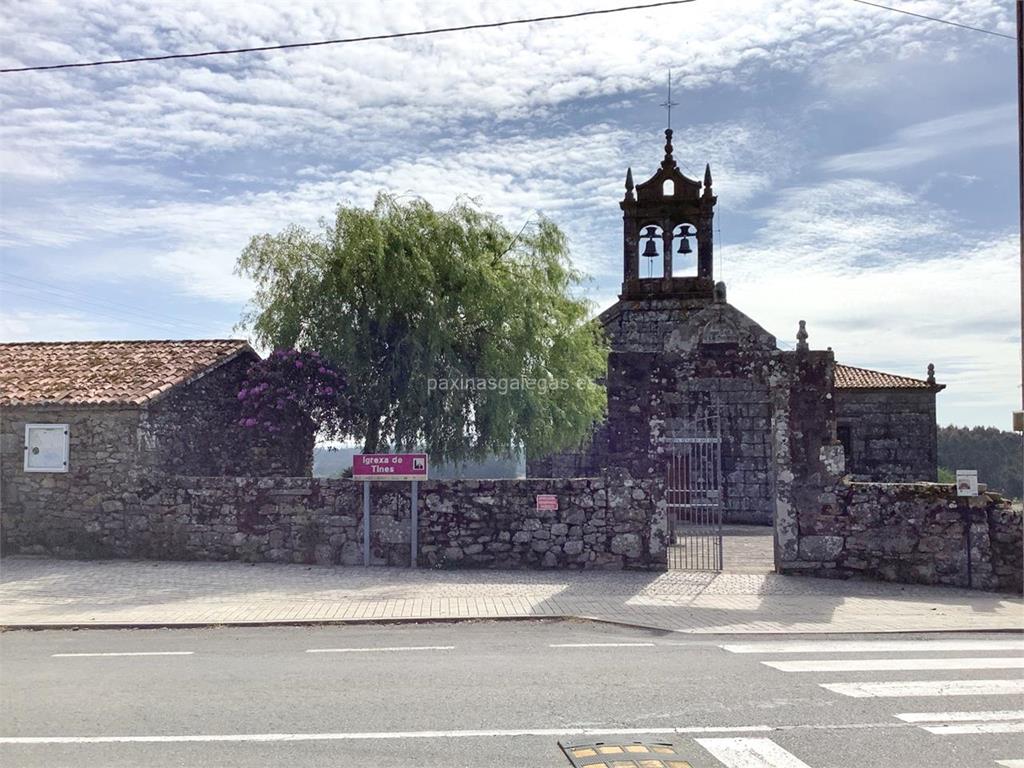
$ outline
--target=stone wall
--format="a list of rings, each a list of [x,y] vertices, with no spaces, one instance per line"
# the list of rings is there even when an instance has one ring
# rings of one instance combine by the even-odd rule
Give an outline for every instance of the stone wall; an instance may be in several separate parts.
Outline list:
[[[237,396],[251,364],[258,359],[253,353],[235,358],[184,385],[176,387],[147,406],[141,413],[141,428],[146,436],[142,442],[146,453],[144,460],[155,471],[171,474],[207,476],[226,476],[247,474],[291,476],[309,476],[312,472],[314,429],[311,424],[303,425],[292,438],[268,438],[238,425],[240,406]]]
[[[834,484],[843,475],[843,450],[834,440],[834,358],[831,351],[798,350],[787,357],[787,372],[778,374],[789,384],[773,388],[772,422],[775,508],[775,556],[777,566],[797,559],[799,540],[799,511],[815,508],[822,488]]]
[[[246,369],[255,356],[239,357],[143,406],[106,407],[102,406],[5,406],[0,409],[0,511],[3,515],[2,542],[17,540],[18,530],[35,528],[39,519],[75,518],[76,511],[114,498],[127,476],[176,473],[218,476],[245,473],[258,476],[312,474],[313,425],[307,425],[293,441],[264,439],[237,425],[239,410],[237,394]],[[69,459],[67,472],[24,472],[25,427],[26,423],[65,423],[69,425]],[[56,523],[54,536],[61,538],[66,532],[66,527]]]
[[[984,493],[974,498],[957,500],[954,486],[928,483],[906,484],[882,484],[841,482],[820,492],[814,503],[799,509],[795,556],[781,562],[781,571],[839,578],[859,577],[911,583],[938,584],[1021,592],[1024,549],[1021,513],[1012,509],[1010,502],[996,495]],[[967,581],[967,521],[970,525],[972,581]]]
[[[835,391],[838,433],[846,449],[846,469],[856,480],[886,482],[936,481],[937,469],[937,430],[935,408],[936,398],[934,389],[858,389],[840,388]]]
[[[75,521],[74,509],[83,500],[95,495],[101,497],[120,485],[126,473],[136,469],[139,452],[139,410],[135,408],[114,408],[0,407],[0,536],[5,544],[10,533],[42,524],[42,520],[50,520],[61,530]],[[69,459],[67,472],[26,473],[24,469],[25,423],[65,423],[69,425]]]
[[[300,478],[207,478],[148,475],[127,479],[118,491],[97,494],[74,506],[41,507],[33,517],[3,515],[7,551],[78,557],[124,557],[362,564],[362,484],[347,480]],[[422,482],[419,495],[419,565],[435,567],[653,569],[665,568],[665,509],[660,481],[636,480],[617,472],[606,477],[556,480],[483,480]],[[371,492],[371,561],[375,564],[408,565],[410,557],[410,484],[374,483]],[[557,494],[558,511],[538,511],[536,494]]]

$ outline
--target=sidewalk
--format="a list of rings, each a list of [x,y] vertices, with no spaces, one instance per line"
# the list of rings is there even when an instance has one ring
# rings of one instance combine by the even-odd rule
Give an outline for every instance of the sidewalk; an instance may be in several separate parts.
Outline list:
[[[0,562],[0,624],[7,628],[199,625],[212,624],[333,623],[364,621],[483,619],[534,617],[578,617],[688,633],[874,632],[1024,629],[1024,601],[1011,596],[935,587],[821,580],[764,573],[467,571],[198,562],[70,561],[12,556]]]

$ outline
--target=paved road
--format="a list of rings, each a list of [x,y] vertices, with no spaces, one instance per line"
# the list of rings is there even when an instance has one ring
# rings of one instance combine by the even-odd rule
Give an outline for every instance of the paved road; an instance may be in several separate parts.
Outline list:
[[[694,768],[904,768],[1021,766],[1024,759],[1024,639],[1018,634],[979,633],[837,636],[692,636],[573,622],[541,621],[430,625],[10,632],[0,635],[3,670],[0,762],[5,766],[463,766],[568,766],[557,745],[558,740],[668,740]]]

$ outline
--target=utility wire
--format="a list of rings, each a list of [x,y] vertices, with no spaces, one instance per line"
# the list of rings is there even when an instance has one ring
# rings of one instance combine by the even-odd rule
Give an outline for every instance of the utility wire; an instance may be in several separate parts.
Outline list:
[[[232,49],[220,49],[187,53],[47,65],[0,69],[0,74],[93,67],[120,64],[152,62],[314,47],[435,35],[456,32],[469,31],[562,20],[687,4],[696,0],[664,0],[658,2],[546,16],[413,31],[306,42]],[[1014,36],[937,17],[930,16],[865,0],[851,0],[858,3],[918,18],[1007,39],[1016,40]]]
[[[964,29],[1013,40],[1017,40],[1015,36],[987,29],[976,27],[945,19],[926,15],[899,8],[892,7],[869,1],[870,0],[851,0],[857,3],[911,16],[922,19],[937,22]]]
[[[163,327],[189,326],[198,330],[206,327],[193,322],[169,315],[156,315],[151,311],[97,297],[7,272],[0,271],[0,296],[9,293],[26,298],[39,299],[38,294],[44,294],[47,301],[54,301],[76,309],[82,309],[81,305],[88,305],[92,310],[99,309],[106,313],[116,315],[118,319]],[[32,294],[27,294],[23,292],[31,290]]]
[[[695,2],[695,0],[663,0],[658,2],[537,17],[413,31],[316,41],[232,49],[225,49],[165,55],[35,66],[0,69],[0,73],[11,73],[92,67],[108,65],[161,61],[303,48],[424,36],[563,20],[680,5]]]
[[[158,320],[145,320],[115,312],[89,308],[89,314],[93,316],[99,316],[130,324],[165,330],[177,328],[175,324],[163,322]],[[70,299],[66,300],[59,298],[23,292],[17,289],[5,288],[3,292],[6,295],[11,295],[32,301],[43,306],[57,306],[67,309],[82,311],[81,305]]]

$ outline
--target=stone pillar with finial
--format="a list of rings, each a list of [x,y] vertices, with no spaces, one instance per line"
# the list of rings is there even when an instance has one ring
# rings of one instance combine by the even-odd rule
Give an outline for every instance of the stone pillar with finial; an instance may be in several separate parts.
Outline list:
[[[639,274],[639,239],[634,217],[627,213],[624,217],[624,285],[638,278]],[[625,183],[625,204],[635,203],[634,184],[631,167],[627,171]]]
[[[933,387],[936,385],[935,372],[935,367],[933,363],[929,363],[927,367],[927,382],[929,386]]]
[[[714,206],[717,199],[714,195],[712,189],[712,176],[709,162],[705,169],[703,188],[699,203],[699,210],[697,231],[698,259],[698,276],[713,280],[714,265],[713,242],[713,228]]]
[[[807,342],[809,336],[806,330],[806,322],[800,319],[798,332],[796,336],[797,341],[796,350],[799,352],[805,352],[809,351],[809,346]]]

